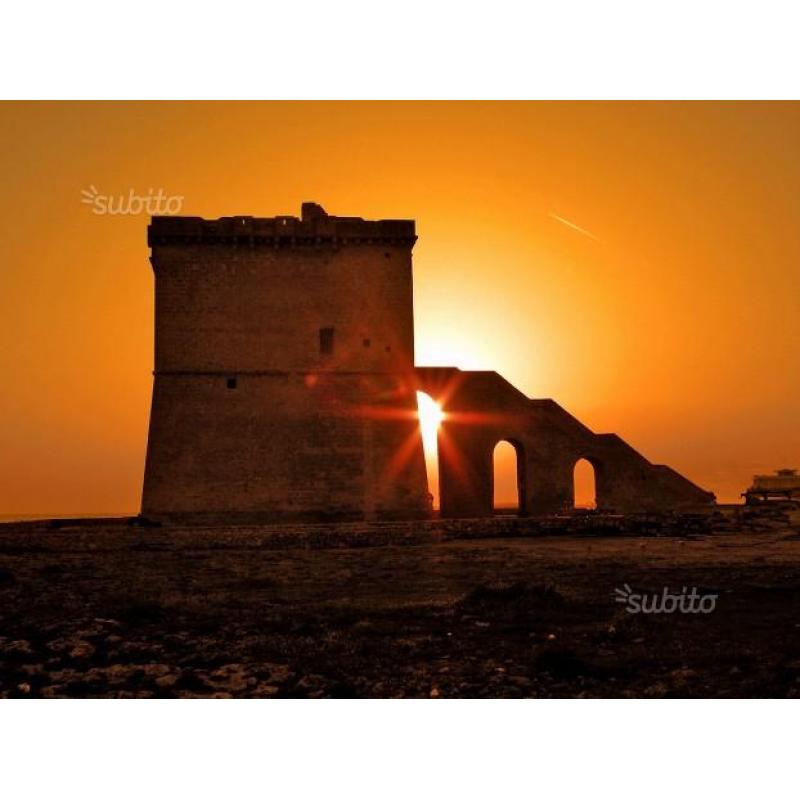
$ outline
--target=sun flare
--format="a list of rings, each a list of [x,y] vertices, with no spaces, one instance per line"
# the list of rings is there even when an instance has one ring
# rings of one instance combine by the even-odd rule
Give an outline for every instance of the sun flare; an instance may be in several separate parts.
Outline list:
[[[436,452],[438,431],[440,425],[444,417],[444,414],[440,406],[428,395],[423,392],[417,392],[418,412],[423,443],[426,452]]]

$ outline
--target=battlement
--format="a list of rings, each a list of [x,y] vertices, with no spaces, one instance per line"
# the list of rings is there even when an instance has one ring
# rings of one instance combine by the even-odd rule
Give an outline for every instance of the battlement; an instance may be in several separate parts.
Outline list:
[[[301,216],[279,216],[268,218],[245,216],[223,217],[212,221],[200,217],[154,216],[148,228],[148,243],[150,247],[175,244],[285,247],[303,247],[307,246],[381,244],[412,246],[416,241],[414,220],[365,220],[359,217],[340,217],[328,215],[319,204],[307,202],[302,205]]]

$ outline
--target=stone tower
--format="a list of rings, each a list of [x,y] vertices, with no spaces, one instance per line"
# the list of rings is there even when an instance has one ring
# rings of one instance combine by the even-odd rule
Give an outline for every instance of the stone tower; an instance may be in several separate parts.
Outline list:
[[[431,513],[416,409],[412,285],[412,249],[416,239],[414,221],[332,217],[314,203],[303,203],[301,217],[230,217],[213,220],[191,217],[154,217],[148,230],[155,281],[155,373],[142,506],[145,516],[216,520],[415,518]]]

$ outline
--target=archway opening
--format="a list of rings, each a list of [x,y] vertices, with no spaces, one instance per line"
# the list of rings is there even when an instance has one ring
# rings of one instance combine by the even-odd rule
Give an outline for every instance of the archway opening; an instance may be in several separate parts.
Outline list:
[[[595,469],[591,462],[584,458],[580,458],[576,463],[573,472],[573,504],[575,509],[588,510],[596,509],[597,505],[596,494],[596,478]]]
[[[520,455],[516,446],[507,440],[502,440],[495,445],[493,452],[493,505],[494,513],[500,515],[512,515],[521,514],[523,507],[523,494],[522,465]]]
[[[440,405],[424,392],[418,391],[417,396],[418,410],[425,462],[428,486],[428,490],[432,497],[433,509],[437,511],[440,507],[438,451],[438,435],[440,426],[444,416]]]

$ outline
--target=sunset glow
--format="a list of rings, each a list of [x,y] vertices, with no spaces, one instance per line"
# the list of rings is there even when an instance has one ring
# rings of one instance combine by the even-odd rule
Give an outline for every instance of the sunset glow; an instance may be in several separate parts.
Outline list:
[[[667,464],[726,501],[738,500],[753,474],[800,465],[800,371],[793,369],[800,330],[800,240],[796,235],[800,172],[800,106],[780,103],[340,103],[283,104],[6,103],[0,126],[2,270],[0,274],[0,365],[7,376],[0,430],[0,513],[133,513],[139,508],[153,370],[153,277],[146,240],[148,216],[130,196],[181,198],[181,214],[207,217],[296,213],[303,200],[317,200],[332,214],[417,220],[413,295],[416,364],[496,371],[529,397],[554,399],[596,432],[616,432],[653,462]],[[421,400],[423,433],[429,446],[435,437],[435,417]],[[86,193],[107,203],[88,205]]]

